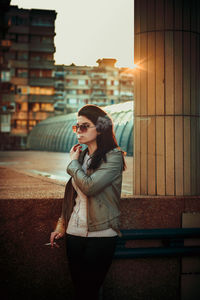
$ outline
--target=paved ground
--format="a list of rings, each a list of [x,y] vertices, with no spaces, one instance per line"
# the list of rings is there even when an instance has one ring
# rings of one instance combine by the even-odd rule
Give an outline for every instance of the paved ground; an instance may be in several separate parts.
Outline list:
[[[66,182],[69,178],[69,176],[66,172],[66,167],[69,161],[69,154],[55,152],[33,151],[0,151],[0,199],[14,199],[43,198],[59,198],[63,196],[64,187]],[[127,169],[123,174],[122,196],[127,196],[132,195],[133,157],[126,157]]]

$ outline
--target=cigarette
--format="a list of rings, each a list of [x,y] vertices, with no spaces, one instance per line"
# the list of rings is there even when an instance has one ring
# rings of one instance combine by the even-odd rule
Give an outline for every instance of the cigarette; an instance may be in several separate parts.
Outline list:
[[[48,246],[52,244],[50,243],[45,243],[44,245]],[[57,244],[55,243],[54,241],[53,245]]]

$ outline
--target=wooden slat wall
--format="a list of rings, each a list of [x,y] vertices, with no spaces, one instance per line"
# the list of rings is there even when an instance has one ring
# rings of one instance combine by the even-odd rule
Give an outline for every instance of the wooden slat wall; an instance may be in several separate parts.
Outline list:
[[[134,62],[140,66],[136,71],[135,132],[134,142],[135,148],[135,194],[162,195],[195,195],[200,194],[200,95],[199,87],[200,77],[199,57],[200,53],[200,3],[196,0],[135,0],[135,57]]]

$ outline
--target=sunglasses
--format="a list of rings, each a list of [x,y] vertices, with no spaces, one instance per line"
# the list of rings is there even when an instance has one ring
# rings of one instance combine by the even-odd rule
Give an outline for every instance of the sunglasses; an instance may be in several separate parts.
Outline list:
[[[73,132],[75,132],[75,134],[78,130],[78,129],[82,132],[88,132],[86,131],[90,128],[93,128],[97,126],[91,126],[88,124],[80,124],[82,125],[76,124],[78,125],[73,125],[72,128]]]

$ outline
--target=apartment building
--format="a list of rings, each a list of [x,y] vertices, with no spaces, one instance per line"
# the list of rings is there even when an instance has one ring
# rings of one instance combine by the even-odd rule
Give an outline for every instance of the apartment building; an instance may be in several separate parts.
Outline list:
[[[12,104],[13,108],[11,118],[11,135],[21,136],[22,144],[25,143],[27,135],[32,128],[39,122],[54,114],[54,56],[55,48],[54,44],[56,12],[52,10],[26,9],[21,9],[16,6],[10,6],[8,11],[6,12],[5,17],[8,27],[5,36],[5,40],[9,41],[10,45],[9,49],[4,53],[4,57],[8,64],[7,79],[12,88],[8,93],[3,95],[1,101],[5,102],[9,100]]]
[[[97,60],[98,66],[76,66],[74,63],[68,66],[62,65],[56,65],[55,70],[55,110],[56,114],[63,113],[75,112],[84,105],[89,103],[98,105],[99,106],[104,106],[133,100],[134,91],[133,90],[134,86],[133,79],[133,72],[127,68],[119,68],[115,67],[116,59],[105,58]]]
[[[90,85],[90,73],[91,67],[87,66],[77,66],[73,63],[67,66],[65,65],[56,65],[54,74],[55,80],[55,98],[54,96],[55,104],[54,106],[55,110],[55,114],[64,113],[69,113],[77,111],[79,108],[88,103],[90,103],[90,96],[91,92]]]
[[[0,2],[0,131],[4,135],[5,135],[11,131],[11,111],[14,107],[13,108],[11,104],[13,103],[14,99],[12,95],[12,86],[10,80],[10,71],[8,61],[6,58],[6,53],[9,51],[11,44],[10,40],[6,40],[6,34],[8,30],[8,23],[6,17],[5,17],[8,10],[9,10],[10,0],[4,0]],[[10,94],[10,98],[6,96]]]

